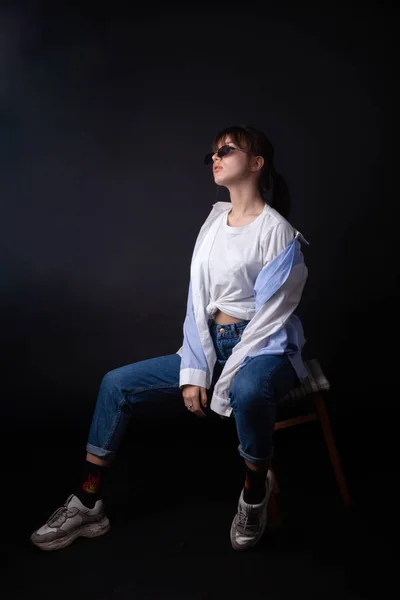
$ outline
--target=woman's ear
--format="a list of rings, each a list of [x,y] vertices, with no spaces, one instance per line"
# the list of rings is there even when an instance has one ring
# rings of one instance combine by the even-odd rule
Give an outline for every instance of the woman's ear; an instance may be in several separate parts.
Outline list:
[[[252,171],[258,171],[262,169],[264,165],[264,158],[261,156],[254,156],[256,157],[252,157],[252,161],[251,168]]]

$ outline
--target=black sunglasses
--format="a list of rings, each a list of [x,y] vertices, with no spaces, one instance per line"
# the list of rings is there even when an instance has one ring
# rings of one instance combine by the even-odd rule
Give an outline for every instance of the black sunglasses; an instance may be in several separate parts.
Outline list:
[[[205,164],[209,164],[213,162],[213,158],[214,154],[218,154],[217,155],[220,159],[229,154],[233,151],[238,151],[245,152],[245,151],[238,148],[227,145],[225,145],[218,149],[218,151],[209,153],[205,156],[204,161]]]

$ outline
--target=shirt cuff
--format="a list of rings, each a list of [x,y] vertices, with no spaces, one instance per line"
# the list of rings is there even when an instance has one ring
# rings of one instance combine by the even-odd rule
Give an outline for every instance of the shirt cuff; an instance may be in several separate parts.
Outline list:
[[[205,388],[207,389],[207,373],[199,369],[185,368],[180,371],[180,378],[179,385],[180,389],[183,385],[193,385]]]
[[[221,416],[228,417],[231,415],[232,411],[229,398],[224,398],[214,393],[211,400],[210,408],[215,412]]]

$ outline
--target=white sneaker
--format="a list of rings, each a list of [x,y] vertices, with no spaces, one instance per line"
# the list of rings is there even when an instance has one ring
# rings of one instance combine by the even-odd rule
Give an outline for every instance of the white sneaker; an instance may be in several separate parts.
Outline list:
[[[264,533],[267,523],[267,507],[270,495],[274,484],[273,478],[273,474],[269,469],[266,479],[266,495],[262,503],[253,505],[246,503],[243,499],[243,489],[241,493],[238,504],[238,511],[233,520],[230,533],[232,547],[236,550],[246,550],[254,546],[260,539]]]
[[[42,550],[49,551],[61,549],[69,545],[78,537],[96,537],[105,534],[110,528],[110,523],[104,512],[104,506],[102,500],[98,500],[92,509],[85,507],[76,495],[71,494],[64,505],[55,511],[46,523],[46,524],[33,533],[30,538],[33,544]]]

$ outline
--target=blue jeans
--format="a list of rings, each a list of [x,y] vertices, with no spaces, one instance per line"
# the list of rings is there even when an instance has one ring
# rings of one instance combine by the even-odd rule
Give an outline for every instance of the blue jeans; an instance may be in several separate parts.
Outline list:
[[[159,417],[165,412],[166,416],[188,413],[183,401],[182,393],[179,387],[179,379],[181,358],[177,353],[141,361],[115,369],[107,373],[102,380],[91,425],[86,449],[90,453],[107,460],[114,459],[130,418],[138,415],[143,407],[146,415]],[[229,393],[230,402],[235,419],[239,442],[238,450],[240,455],[251,463],[260,464],[272,456],[272,439],[276,415],[276,401],[299,383],[297,375],[287,356],[283,355],[264,355],[253,358],[237,372]],[[210,320],[209,325],[217,356],[211,386],[207,393],[209,402],[204,411],[208,418],[220,417],[209,408],[214,387],[226,362],[249,321],[245,321],[221,326]]]

